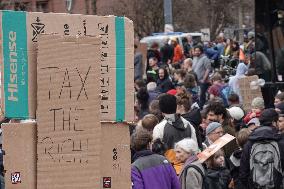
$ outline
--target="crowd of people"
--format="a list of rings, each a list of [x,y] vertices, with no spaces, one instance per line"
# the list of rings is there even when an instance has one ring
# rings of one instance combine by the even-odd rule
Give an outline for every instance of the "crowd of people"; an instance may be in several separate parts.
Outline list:
[[[141,61],[141,54],[135,52],[135,78],[136,100],[135,108],[136,116],[136,123],[132,129],[131,140],[132,162],[131,176],[133,189],[240,189],[264,188],[283,189],[284,173],[284,93],[279,93],[275,96],[274,104],[271,106],[265,95],[257,97],[252,100],[250,109],[244,109],[243,104],[244,97],[240,94],[239,79],[247,76],[256,75],[264,79],[271,68],[266,61],[257,62],[260,60],[256,52],[254,33],[249,31],[246,41],[242,44],[230,39],[225,40],[223,36],[218,36],[215,42],[194,44],[190,38],[184,41],[181,47],[175,38],[167,39],[161,48],[157,43],[153,43],[147,54],[146,78],[141,73],[142,66],[138,66]],[[202,163],[199,161],[198,154],[207,148],[225,134],[230,134],[236,138],[227,144]],[[235,74],[227,76],[223,69],[222,56],[230,56],[230,61],[225,62],[231,68],[236,70]],[[274,98],[270,96],[270,100]]]

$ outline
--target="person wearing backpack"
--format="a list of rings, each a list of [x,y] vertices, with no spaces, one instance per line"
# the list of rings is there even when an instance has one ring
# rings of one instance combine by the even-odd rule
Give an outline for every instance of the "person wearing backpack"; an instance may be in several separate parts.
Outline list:
[[[153,139],[155,140],[159,138],[163,141],[162,142],[169,148],[165,154],[166,158],[172,163],[175,169],[177,174],[179,174],[183,164],[177,160],[175,155],[174,148],[174,144],[179,141],[185,138],[191,138],[197,142],[196,132],[193,126],[188,121],[178,114],[176,114],[177,108],[177,101],[175,96],[169,94],[165,94],[159,97],[159,107],[164,117],[162,121],[154,127],[153,134]]]
[[[277,112],[273,108],[265,109],[261,114],[259,118],[260,126],[254,130],[250,135],[248,141],[244,146],[240,164],[239,175],[240,184],[235,187],[243,189],[253,189],[257,188],[264,189],[283,189],[283,167],[284,163],[283,152],[284,146],[282,141],[281,143],[281,136],[282,135],[278,134],[277,123],[279,116]]]
[[[203,187],[203,175],[205,175],[205,170],[203,166],[198,160],[197,154],[199,150],[198,147],[197,143],[192,139],[190,139],[186,138],[176,143],[175,146],[176,158],[182,162],[184,163],[184,165],[181,171],[179,178],[181,185],[181,189],[202,189]]]

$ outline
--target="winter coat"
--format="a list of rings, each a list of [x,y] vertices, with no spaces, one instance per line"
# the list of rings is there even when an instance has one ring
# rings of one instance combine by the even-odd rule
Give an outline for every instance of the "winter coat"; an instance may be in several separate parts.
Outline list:
[[[145,150],[136,153],[134,158],[135,160],[131,167],[131,171],[132,189],[180,189],[180,184],[178,179],[172,166],[168,160],[163,156],[153,153],[149,150]]]
[[[246,189],[250,189],[253,188],[252,181],[250,175],[250,155],[253,144],[259,141],[269,140],[273,140],[278,142],[278,144],[280,152],[281,165],[284,165],[284,141],[283,137],[279,133],[278,135],[278,130],[273,126],[261,126],[257,128],[250,134],[248,141],[245,145],[243,149],[243,152],[241,157],[239,173],[240,185],[238,188]],[[280,186],[280,181],[277,185],[275,186]],[[277,187],[274,188],[277,189]]]

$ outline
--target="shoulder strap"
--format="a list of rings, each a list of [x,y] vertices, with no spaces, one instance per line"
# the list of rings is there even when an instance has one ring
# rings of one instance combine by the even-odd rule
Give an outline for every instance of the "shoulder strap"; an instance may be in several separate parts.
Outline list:
[[[201,169],[196,165],[192,164],[187,165],[184,169],[185,172],[184,177],[186,182],[187,172],[187,170],[192,167],[193,168],[199,172],[201,175],[203,179],[205,176],[205,175]]]

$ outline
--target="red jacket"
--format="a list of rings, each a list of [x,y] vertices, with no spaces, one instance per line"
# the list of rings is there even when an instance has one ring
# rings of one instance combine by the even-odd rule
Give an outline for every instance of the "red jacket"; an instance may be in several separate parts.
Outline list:
[[[244,119],[243,119],[246,124],[253,118],[254,118],[254,117],[250,118],[250,116],[253,112],[252,111],[250,112],[246,115]],[[259,118],[261,113],[260,111],[258,114],[257,112],[255,117],[257,118]]]

